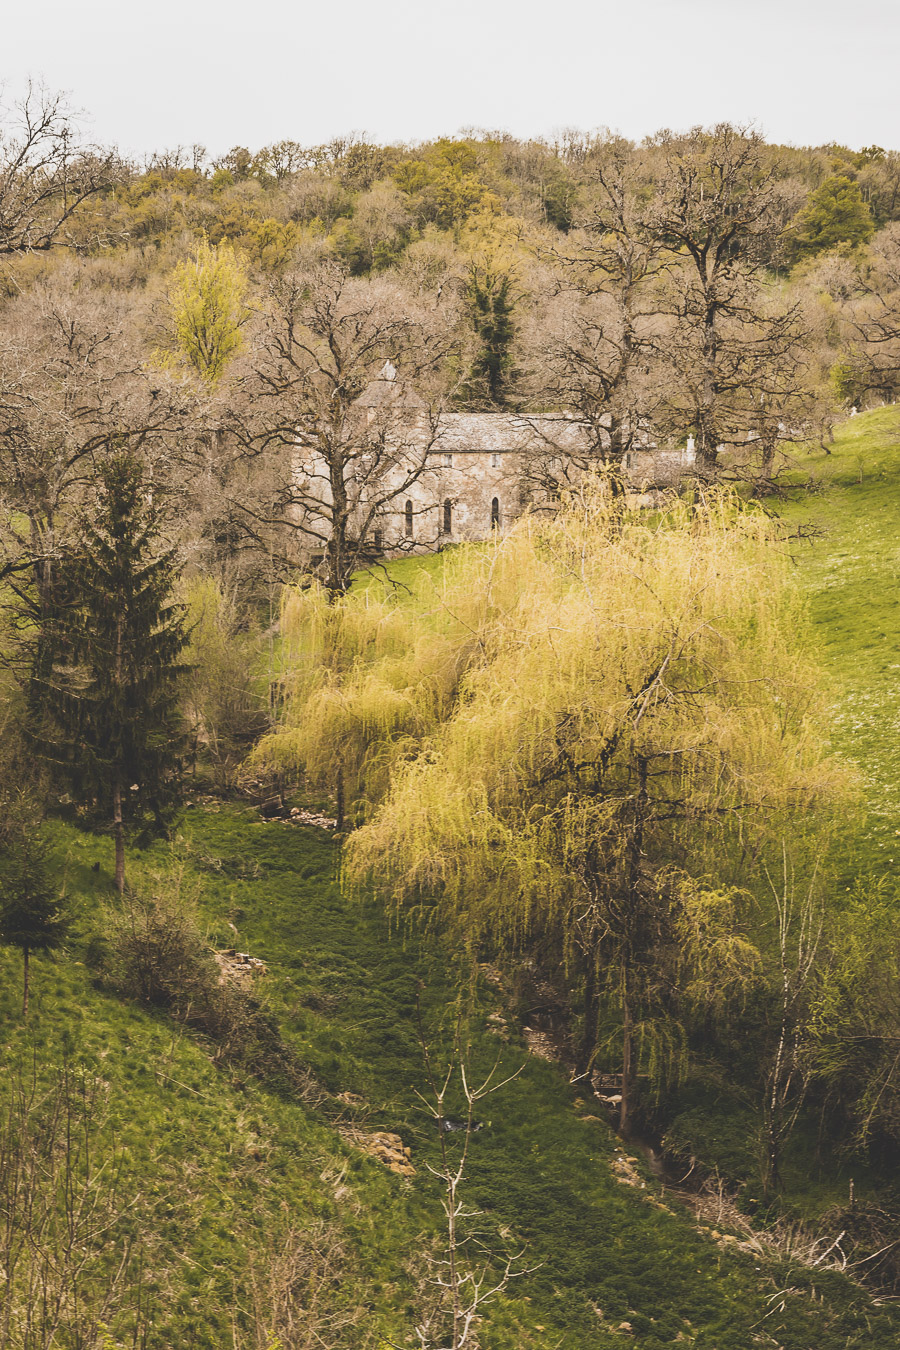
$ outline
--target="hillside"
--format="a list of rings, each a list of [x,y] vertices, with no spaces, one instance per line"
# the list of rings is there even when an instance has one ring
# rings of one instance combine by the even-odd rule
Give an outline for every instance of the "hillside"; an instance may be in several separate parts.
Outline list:
[[[436,1140],[415,1094],[426,1090],[414,1012],[417,983],[425,983],[424,1016],[438,1043],[453,1010],[452,960],[388,932],[379,914],[348,905],[336,887],[334,846],[323,830],[261,822],[253,809],[212,804],[188,810],[176,847],[183,889],[200,884],[210,940],[217,948],[236,944],[268,963],[264,997],[292,1046],[326,1093],[318,1104],[303,1104],[289,1087],[215,1058],[215,1044],[102,987],[85,960],[95,961],[104,905],[110,904],[109,844],[59,825],[54,838],[59,866],[82,904],[82,935],[57,962],[35,959],[33,1009],[27,1030],[18,1016],[20,961],[3,950],[3,1067],[10,1086],[35,1063],[43,1086],[64,1063],[84,1094],[100,1089],[93,1163],[118,1172],[119,1212],[109,1231],[85,1242],[101,1256],[87,1271],[85,1291],[130,1239],[135,1245],[118,1312],[112,1299],[107,1348],[406,1344],[425,1292],[425,1254],[439,1238],[441,1201],[427,1164],[437,1162]],[[898,1317],[836,1274],[771,1259],[701,1231],[679,1201],[662,1195],[642,1166],[613,1166],[621,1152],[610,1129],[582,1107],[561,1071],[528,1055],[516,1031],[506,1045],[487,1034],[486,1017],[499,1006],[496,991],[482,984],[470,1003],[472,1063],[485,1072],[500,1048],[503,1071],[525,1068],[484,1110],[488,1127],[474,1135],[466,1202],[484,1212],[480,1226],[492,1250],[523,1250],[528,1272],[495,1301],[481,1335],[484,1346],[602,1348],[630,1344],[653,1350],[676,1342],[712,1350],[746,1350],[762,1329],[784,1350],[900,1344]],[[347,1144],[340,1126],[397,1132],[411,1149],[415,1177],[400,1177]],[[142,857],[142,875],[170,863],[161,845]],[[95,1345],[88,1334],[50,1344]],[[340,1330],[343,1311],[353,1318],[357,1330]],[[281,1322],[271,1317],[280,1296]]]
[[[677,1343],[703,1350],[745,1350],[756,1343],[791,1350],[867,1350],[900,1344],[900,1314],[832,1271],[773,1256],[722,1225],[714,1233],[623,1150],[562,1070],[531,1055],[504,997],[488,979],[459,996],[453,954],[387,928],[380,912],[341,896],[336,845],[323,828],[263,821],[253,807],[200,798],[186,810],[176,841],[135,854],[131,881],[147,891],[197,895],[210,946],[248,951],[269,968],[256,987],[287,1048],[267,1062],[250,1062],[207,1035],[116,991],[108,977],[111,844],[60,821],[53,824],[53,865],[78,905],[78,927],[61,957],[33,959],[32,1009],[26,1027],[20,1016],[21,957],[0,948],[4,1118],[30,1122],[34,1158],[61,1157],[65,1132],[51,1129],[43,1101],[62,1072],[69,1083],[66,1110],[90,1148],[69,1144],[72,1173],[42,1165],[31,1172],[35,1196],[69,1215],[67,1244],[49,1220],[29,1238],[36,1252],[57,1252],[40,1267],[42,1296],[66,1289],[68,1328],[49,1340],[23,1338],[26,1266],[9,1260],[22,1236],[12,1224],[0,1236],[0,1306],[14,1324],[0,1323],[0,1345],[282,1350],[303,1346],[407,1345],[427,1303],[442,1236],[436,1131],[417,1094],[428,1092],[417,1028],[417,990],[432,1050],[445,1047],[456,1015],[462,1015],[473,1077],[486,1074],[500,1052],[502,1074],[522,1072],[482,1107],[463,1194],[497,1270],[503,1253],[519,1253],[520,1274],[486,1309],[479,1342],[488,1350],[608,1350],[626,1345],[652,1350]],[[889,870],[897,824],[898,613],[895,507],[900,460],[900,413],[884,408],[840,427],[831,455],[804,460],[820,490],[782,508],[785,518],[817,529],[798,549],[798,564],[834,684],[837,749],[863,767],[869,821],[847,831],[846,868]],[[376,1130],[399,1134],[410,1150],[414,1176],[398,1175],[352,1143]],[[23,1177],[0,1148],[0,1209],[12,1213]],[[313,1081],[284,1072],[286,1062],[305,1066]],[[495,1036],[498,1013],[509,1024],[508,1041]]]
[[[808,595],[814,626],[820,638],[822,663],[833,681],[836,749],[861,768],[868,821],[857,842],[860,860],[875,867],[891,866],[900,817],[900,595],[897,584],[900,570],[900,531],[897,512],[900,495],[900,409],[884,407],[851,419],[838,426],[830,453],[815,452],[799,459],[799,470],[815,490],[780,508],[786,520],[812,532],[807,543],[796,549],[798,576]]]

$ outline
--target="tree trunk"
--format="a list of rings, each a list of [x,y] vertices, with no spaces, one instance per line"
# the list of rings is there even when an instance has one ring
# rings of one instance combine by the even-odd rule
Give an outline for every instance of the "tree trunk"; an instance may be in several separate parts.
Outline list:
[[[325,569],[325,585],[329,592],[329,598],[333,600],[348,590],[352,568],[348,555],[348,527],[351,511],[345,477],[348,471],[344,456],[335,449],[340,442],[341,430],[334,429],[329,467],[330,505],[330,534],[326,546]]]
[[[774,489],[773,480],[777,433],[766,429],[761,435],[759,439],[761,450],[760,466],[753,489],[754,496],[761,497]]]
[[[29,964],[30,952],[27,944],[23,949],[23,1005],[22,1009],[23,1021],[27,1018],[29,998]]]
[[[622,1097],[620,1109],[619,1131],[623,1138],[627,1137],[630,1126],[630,1119],[632,1106],[633,1086],[633,1032],[630,999],[626,989],[623,1001],[623,1044]]]
[[[125,866],[121,768],[117,766],[114,775],[113,793],[115,850],[115,883],[117,892],[122,896],[125,885]],[[116,632],[116,659],[115,676],[117,690],[122,690],[124,682],[123,629],[123,617],[120,611]]]
[[[120,895],[124,893],[125,883],[125,854],[121,783],[116,781],[113,792],[113,813],[115,848],[115,882],[116,890]]]
[[[620,1111],[620,1132],[624,1138],[629,1128],[635,1085],[632,1004],[630,981],[634,957],[634,925],[639,909],[640,865],[644,839],[645,816],[648,804],[648,758],[637,754],[637,790],[634,803],[634,824],[629,850],[629,931],[622,953],[621,979],[622,985],[623,1046],[622,1099]]]
[[[707,301],[703,330],[702,349],[701,403],[697,428],[697,454],[705,478],[716,478],[718,466],[717,389],[718,365],[718,335],[716,323],[716,305]]]
[[[609,471],[609,478],[612,497],[624,496],[626,489],[624,459],[629,439],[628,430],[623,426],[622,419],[613,413],[611,417],[610,430],[609,452],[604,465]]]
[[[586,1075],[589,1071],[597,1041],[598,1000],[596,967],[593,959],[589,958],[586,964],[583,1004],[583,1027],[576,1072],[580,1075]]]
[[[344,774],[343,767],[341,764],[337,769],[336,790],[336,832],[342,832],[344,825],[345,800],[344,793]]]
[[[783,1016],[774,1062],[770,1076],[768,1096],[764,1113],[765,1159],[765,1174],[763,1178],[763,1187],[765,1198],[770,1199],[773,1193],[780,1189],[781,1182],[780,1173],[781,1150],[783,1131],[784,1098],[786,1091],[785,1077],[790,1078],[790,1071],[786,1076],[788,1031],[786,1020]]]

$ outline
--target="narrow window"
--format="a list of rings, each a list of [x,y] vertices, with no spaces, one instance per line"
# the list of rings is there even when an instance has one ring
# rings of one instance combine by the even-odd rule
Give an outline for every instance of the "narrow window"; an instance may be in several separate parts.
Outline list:
[[[408,537],[412,537],[413,533],[413,505],[411,500],[407,500],[405,507],[405,532]]]
[[[447,468],[452,467],[453,460],[452,453],[446,452],[442,454],[442,465]]]
[[[376,553],[379,553],[383,551],[383,530],[380,528],[375,528],[373,534],[373,546]]]
[[[452,504],[450,499],[445,499],[443,506],[443,534],[449,534],[452,532]]]
[[[493,497],[491,504],[491,525],[492,529],[500,527],[500,507],[499,498]]]
[[[500,467],[501,463],[501,457],[500,453],[495,452],[491,454],[491,467],[496,468]]]

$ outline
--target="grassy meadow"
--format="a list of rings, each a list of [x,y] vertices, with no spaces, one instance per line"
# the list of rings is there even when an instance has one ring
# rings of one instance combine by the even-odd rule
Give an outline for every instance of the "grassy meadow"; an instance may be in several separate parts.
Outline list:
[[[174,848],[184,887],[198,888],[212,946],[238,945],[268,962],[264,999],[287,1039],[325,1091],[315,1106],[298,1101],[284,1086],[215,1060],[215,1045],[104,987],[88,964],[112,899],[108,875],[110,844],[59,825],[54,834],[59,863],[81,908],[81,935],[60,960],[35,959],[33,1007],[27,1028],[18,1017],[20,962],[10,950],[2,952],[2,1067],[8,1083],[36,1057],[41,1082],[65,1059],[85,1081],[102,1084],[102,1125],[96,1147],[119,1167],[128,1208],[123,1223],[142,1251],[146,1348],[256,1345],[248,1330],[254,1288],[292,1232],[339,1234],[340,1259],[329,1306],[351,1308],[370,1344],[405,1343],[423,1296],[424,1255],[440,1238],[440,1195],[426,1164],[438,1162],[435,1132],[415,1095],[426,1088],[415,1023],[415,997],[421,983],[425,1022],[438,1047],[457,1013],[452,954],[390,934],[379,913],[347,903],[337,886],[335,845],[322,830],[260,822],[254,811],[226,805],[190,808]],[[745,1350],[760,1323],[787,1350],[822,1350],[899,1343],[897,1315],[836,1274],[768,1260],[713,1238],[636,1163],[635,1186],[618,1180],[612,1166],[620,1147],[609,1128],[582,1105],[560,1069],[529,1056],[515,1031],[506,1043],[489,1034],[488,1016],[499,1007],[496,991],[482,982],[464,1001],[473,1070],[486,1073],[500,1052],[504,1072],[524,1066],[521,1075],[484,1106],[485,1128],[474,1136],[467,1201],[481,1212],[479,1228],[492,1251],[527,1249],[528,1272],[495,1301],[483,1330],[484,1347],[589,1350],[632,1344],[650,1350],[677,1343],[710,1350]],[[397,1176],[344,1141],[340,1126],[397,1131],[412,1150],[415,1178]],[[154,870],[171,867],[171,854],[160,845],[143,855],[133,877],[152,886]],[[110,1346],[132,1345],[134,1315],[125,1311],[110,1323]]]

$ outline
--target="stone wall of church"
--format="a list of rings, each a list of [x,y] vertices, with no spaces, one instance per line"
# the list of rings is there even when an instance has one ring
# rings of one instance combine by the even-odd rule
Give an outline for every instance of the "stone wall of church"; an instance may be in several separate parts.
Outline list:
[[[425,470],[396,503],[396,508],[385,515],[382,527],[385,546],[427,551],[448,543],[486,539],[497,527],[503,532],[518,518],[523,508],[519,457],[514,454],[467,452],[432,456],[438,463]]]
[[[582,426],[564,415],[456,414],[442,414],[436,436],[433,424],[422,418],[421,435],[415,431],[417,414],[406,424],[404,450],[386,458],[375,489],[380,497],[390,497],[369,533],[374,549],[388,554],[427,553],[452,543],[487,539],[495,529],[504,534],[528,506],[551,502],[552,498],[533,485],[547,479],[571,484],[578,474],[576,466],[591,459]],[[676,487],[694,469],[693,449],[665,449],[648,443],[629,452],[623,466],[636,505],[651,502],[658,490]],[[311,482],[326,483],[325,465],[297,454],[298,482],[308,474]],[[308,518],[316,519],[313,506]]]

